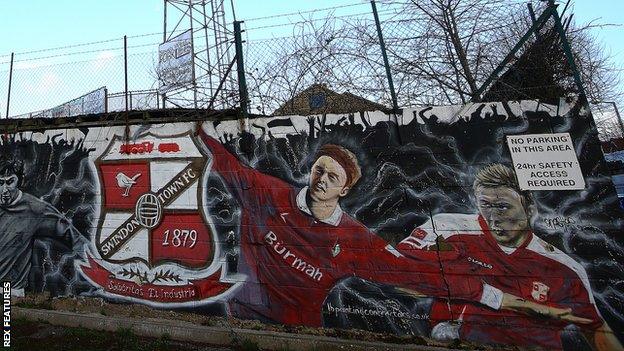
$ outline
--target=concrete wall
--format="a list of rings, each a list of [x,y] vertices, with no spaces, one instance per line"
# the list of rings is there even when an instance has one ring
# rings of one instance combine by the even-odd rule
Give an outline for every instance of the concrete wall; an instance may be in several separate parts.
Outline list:
[[[595,334],[610,326],[621,339],[624,322],[622,315],[622,215],[613,186],[604,174],[604,161],[592,122],[578,105],[552,106],[526,101],[520,102],[420,108],[395,117],[378,112],[352,115],[296,116],[178,123],[130,124],[126,137],[126,126],[98,126],[5,134],[0,149],[4,159],[0,165],[0,278],[13,282],[14,293],[48,291],[55,295],[102,296],[111,300],[145,304],[158,308],[187,310],[288,324],[366,329],[381,332],[555,349],[584,349],[583,335],[589,335],[588,344],[605,339],[608,346],[611,334]],[[513,167],[505,135],[569,133],[586,184],[582,190],[521,191],[515,188]],[[530,308],[519,312],[500,297],[514,295]],[[572,311],[551,317],[543,306],[565,309]],[[476,189],[472,186],[478,174],[489,183]]]

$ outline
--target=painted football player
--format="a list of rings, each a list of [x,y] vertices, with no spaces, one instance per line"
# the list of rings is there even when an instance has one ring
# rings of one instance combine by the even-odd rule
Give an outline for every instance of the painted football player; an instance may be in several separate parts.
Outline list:
[[[59,241],[69,247],[77,248],[83,239],[69,221],[50,204],[31,195],[21,190],[24,176],[24,169],[22,161],[14,160],[0,159],[0,281],[8,280],[12,282],[12,293],[17,296],[23,296],[32,264],[33,247],[35,239],[50,239]]]
[[[477,172],[473,187],[479,213],[475,215],[459,214],[440,214],[412,232],[411,236],[402,241],[397,247],[406,256],[421,257],[435,250],[442,257],[452,257],[463,264],[463,268],[456,266],[452,268],[471,272],[490,285],[528,301],[568,310],[575,318],[565,318],[546,320],[537,315],[524,315],[503,311],[495,311],[475,304],[452,301],[450,311],[446,301],[438,300],[431,309],[431,317],[440,323],[433,327],[432,334],[448,338],[456,338],[483,343],[510,344],[558,349],[563,348],[562,337],[569,329],[571,324],[576,324],[598,350],[621,350],[622,346],[597,310],[587,274],[581,265],[566,254],[535,235],[530,226],[531,218],[536,212],[530,193],[520,189],[515,173],[511,168],[501,164],[492,164]]]
[[[230,299],[231,312],[238,317],[260,319],[287,324],[301,324],[311,326],[321,326],[321,307],[330,290],[338,281],[351,276],[413,289],[424,295],[444,298],[451,297],[486,305],[494,309],[514,309],[519,307],[538,309],[547,314],[561,312],[555,309],[545,309],[537,304],[523,301],[487,284],[483,284],[479,277],[461,276],[441,278],[438,261],[408,259],[362,224],[344,212],[340,206],[340,200],[349,194],[362,175],[356,155],[342,146],[327,144],[317,150],[311,170],[308,187],[298,188],[280,179],[265,174],[245,165],[226,149],[221,143],[202,131],[201,137],[212,155],[211,170],[217,172],[242,209],[240,229],[242,259],[239,263],[239,272],[247,274],[247,280],[236,296]]]

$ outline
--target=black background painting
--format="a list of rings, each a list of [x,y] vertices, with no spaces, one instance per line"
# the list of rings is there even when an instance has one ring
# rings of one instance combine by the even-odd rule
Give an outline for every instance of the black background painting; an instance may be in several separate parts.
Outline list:
[[[485,104],[478,106],[471,115],[458,118],[454,123],[445,123],[449,116],[438,116],[440,109],[423,108],[408,124],[396,123],[392,116],[385,122],[371,123],[366,113],[346,115],[337,122],[327,123],[324,117],[291,117],[306,119],[307,129],[295,131],[289,118],[272,117],[266,125],[251,119],[252,133],[219,135],[220,141],[248,165],[300,187],[307,185],[310,166],[320,145],[331,143],[344,146],[357,155],[362,171],[362,178],[340,203],[344,210],[394,246],[414,229],[438,213],[477,213],[472,187],[475,172],[491,162],[512,165],[505,135],[567,132],[571,134],[587,187],[580,191],[533,191],[539,215],[534,220],[532,227],[537,235],[569,255],[586,269],[601,315],[621,338],[624,328],[624,239],[621,233],[624,226],[624,216],[609,176],[591,117],[577,106],[564,116],[553,116],[545,112],[526,111],[516,116],[507,103],[493,105]],[[26,166],[22,190],[49,203],[72,222],[74,227],[88,240],[95,229],[97,181],[89,156],[93,150],[81,140],[67,140],[65,132],[51,132],[34,140],[30,133],[4,136],[0,145],[0,154],[4,157],[21,159]],[[92,289],[73,271],[77,253],[52,241],[38,240],[35,245],[34,260],[27,291],[49,290],[53,295],[78,294]],[[240,209],[216,175],[210,175],[205,189],[207,205],[231,273],[236,273],[240,254],[238,236]],[[196,312],[224,313],[221,303],[191,309]],[[408,328],[423,329],[420,322],[413,325],[388,325],[389,331],[405,333]],[[372,286],[383,294],[385,287]],[[379,332],[379,325],[370,327]]]
[[[24,178],[21,190],[49,203],[68,219],[82,236],[88,241],[95,222],[95,176],[90,168],[88,156],[90,151],[81,140],[66,140],[65,132],[51,133],[42,140],[33,140],[32,134],[28,133],[3,136],[0,146],[0,155],[5,158],[21,160],[24,164]],[[74,268],[74,260],[77,256],[73,249],[55,240],[36,239],[33,248],[33,260],[26,291],[31,292],[49,291],[52,296],[76,294],[92,289],[77,273]]]
[[[481,105],[470,115],[451,123],[442,123],[450,116],[436,116],[431,109],[420,110],[418,114],[425,123],[419,123],[416,118],[406,125],[398,125],[392,120],[371,125],[364,113],[346,116],[337,123],[326,124],[323,117],[308,117],[308,130],[283,133],[291,123],[287,120],[271,120],[266,127],[252,122],[253,133],[220,136],[222,142],[248,164],[266,173],[283,179],[296,186],[307,186],[307,176],[316,148],[325,143],[341,144],[357,154],[364,176],[341,203],[343,209],[390,243],[395,244],[408,236],[413,229],[436,213],[477,213],[471,185],[477,170],[490,163],[502,163],[512,166],[505,135],[570,132],[586,182],[586,189],[581,191],[533,191],[539,215],[532,224],[535,234],[568,254],[586,269],[601,315],[620,337],[624,326],[624,239],[621,234],[624,217],[607,171],[594,124],[590,116],[577,105],[565,116],[553,116],[546,112],[527,111],[515,116],[508,104]]]

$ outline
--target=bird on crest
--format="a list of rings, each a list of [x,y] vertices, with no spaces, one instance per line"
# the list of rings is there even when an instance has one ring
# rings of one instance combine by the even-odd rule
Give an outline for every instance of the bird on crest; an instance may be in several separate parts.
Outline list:
[[[127,176],[127,175],[122,172],[119,172],[116,177],[118,185],[120,188],[125,189],[124,193],[121,195],[124,197],[128,197],[129,195],[130,190],[133,185],[136,184],[136,180],[141,176],[141,173],[138,173],[132,177]]]

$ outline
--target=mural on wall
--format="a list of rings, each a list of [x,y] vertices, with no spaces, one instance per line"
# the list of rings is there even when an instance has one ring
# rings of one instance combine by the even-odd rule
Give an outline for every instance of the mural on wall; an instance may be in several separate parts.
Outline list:
[[[425,336],[442,340],[461,339],[478,343],[538,346],[548,349],[618,349],[624,322],[621,309],[623,294],[622,212],[610,181],[591,119],[578,104],[561,102],[560,107],[527,101],[519,102],[419,108],[394,117],[379,112],[344,115],[296,116],[251,119],[242,131],[240,121],[205,121],[198,130],[194,122],[131,126],[127,139],[123,127],[91,128],[86,135],[71,129],[61,139],[54,131],[17,136],[2,141],[8,156],[0,168],[2,220],[16,216],[19,199],[30,209],[21,215],[46,220],[6,231],[33,237],[31,248],[2,240],[1,275],[16,281],[28,271],[31,280],[19,284],[28,292],[49,289],[53,280],[58,295],[79,294],[147,304],[158,308],[178,308],[286,324],[366,329],[378,332]],[[533,156],[526,162],[512,162],[508,140],[511,135],[535,136],[538,147],[513,152],[567,152],[569,158],[544,162]],[[12,258],[20,249],[34,253],[20,262]],[[533,192],[522,187],[527,183],[550,188]],[[55,179],[36,182],[27,175]],[[49,251],[35,251],[40,240]],[[585,178],[567,179],[573,172]],[[51,254],[50,246],[64,246]]]
[[[148,133],[129,142],[115,136],[103,154],[96,159],[95,164],[101,188],[101,201],[100,218],[92,242],[96,250],[88,254],[88,264],[80,267],[85,277],[96,286],[100,287],[106,292],[126,298],[164,303],[168,306],[179,305],[192,305],[197,301],[207,301],[229,289],[234,283],[220,282],[224,266],[221,260],[214,229],[203,204],[206,175],[206,156],[189,133],[175,136],[163,137]]]
[[[83,247],[88,241],[89,229],[92,225],[94,192],[92,175],[88,171],[88,151],[81,140],[66,141],[59,132],[50,134],[41,142],[26,139],[23,134],[3,137],[0,149],[0,240],[0,279],[11,280],[14,294],[23,296],[25,288],[37,292],[46,290],[55,295],[63,295],[91,290],[90,286],[79,279],[73,265],[74,260],[81,257]]]

